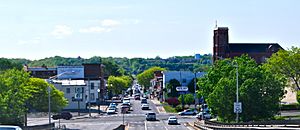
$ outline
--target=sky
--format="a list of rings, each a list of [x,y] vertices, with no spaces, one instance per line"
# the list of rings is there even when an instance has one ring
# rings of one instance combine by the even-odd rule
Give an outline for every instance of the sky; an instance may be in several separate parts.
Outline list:
[[[131,58],[135,57],[152,58],[158,56],[165,58],[175,56],[182,56],[193,55],[197,53],[203,54],[212,53],[213,34],[213,30],[216,25],[220,27],[229,27],[229,42],[234,43],[279,43],[285,50],[293,46],[300,47],[300,29],[299,25],[300,21],[300,0],[180,0],[25,0],[3,0],[0,4],[0,14],[1,18],[0,23],[0,57],[11,58],[24,58],[34,60],[56,56],[89,58],[93,56],[110,57],[126,57]]]

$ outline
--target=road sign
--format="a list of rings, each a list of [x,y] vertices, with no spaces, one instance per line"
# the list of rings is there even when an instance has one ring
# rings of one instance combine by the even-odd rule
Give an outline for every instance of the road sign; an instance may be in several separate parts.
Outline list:
[[[242,103],[240,102],[234,102],[234,113],[242,113]]]
[[[184,86],[180,86],[175,88],[177,89],[175,90],[180,91],[188,91],[188,87]]]

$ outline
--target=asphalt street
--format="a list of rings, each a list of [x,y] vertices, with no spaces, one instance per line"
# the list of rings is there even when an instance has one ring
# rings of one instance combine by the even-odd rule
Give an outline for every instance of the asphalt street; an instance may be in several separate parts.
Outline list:
[[[93,113],[93,117],[90,118],[89,119],[87,115],[85,118],[80,118],[68,120],[61,120],[60,123],[61,126],[65,125],[64,126],[69,129],[82,130],[111,130],[117,127],[123,123],[123,116],[124,118],[124,124],[127,124],[129,126],[129,130],[188,130],[193,128],[189,128],[184,125],[185,122],[191,122],[196,120],[197,119],[193,116],[179,116],[176,114],[162,113],[158,113],[158,112],[155,105],[149,99],[148,101],[150,109],[148,110],[142,110],[141,108],[141,104],[140,100],[135,100],[131,97],[132,111],[131,110],[130,113],[125,114],[121,114],[119,109],[118,113],[109,115],[105,114],[103,115],[99,115],[95,113]],[[158,115],[156,115],[157,121],[146,121],[145,117],[146,116],[144,115],[149,112],[154,112]],[[177,116],[179,124],[177,125],[168,125],[167,121],[169,116],[171,116],[173,115]],[[41,124],[45,124],[48,123],[48,118],[34,118],[28,120],[32,123],[36,123],[37,122]],[[55,120],[56,126],[60,125],[59,124],[57,120]],[[121,102],[118,106],[120,109],[120,107]]]

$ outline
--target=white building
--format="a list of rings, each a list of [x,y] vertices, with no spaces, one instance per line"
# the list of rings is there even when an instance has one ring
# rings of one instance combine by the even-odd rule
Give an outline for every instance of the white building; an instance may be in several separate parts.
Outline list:
[[[86,109],[87,106],[89,101],[91,102],[89,103],[96,103],[98,98],[98,94],[100,93],[100,80],[53,80],[53,84],[54,84],[56,88],[63,92],[64,92],[64,96],[68,101],[68,105],[63,109],[78,109],[78,102],[80,105],[80,109]]]

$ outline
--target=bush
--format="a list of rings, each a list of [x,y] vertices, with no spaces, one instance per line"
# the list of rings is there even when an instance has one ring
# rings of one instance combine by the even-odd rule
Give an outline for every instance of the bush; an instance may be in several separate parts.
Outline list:
[[[281,110],[300,110],[300,106],[297,102],[296,104],[287,104],[281,105]]]
[[[177,105],[175,108],[176,111],[179,112],[183,111],[184,110],[181,105]]]
[[[179,104],[179,100],[175,97],[171,97],[171,98],[166,99],[166,101],[168,104],[173,106],[174,107],[178,105]]]
[[[163,106],[166,112],[171,113],[175,113],[178,112],[174,109],[176,108],[174,108],[169,105],[166,104],[164,105]]]

